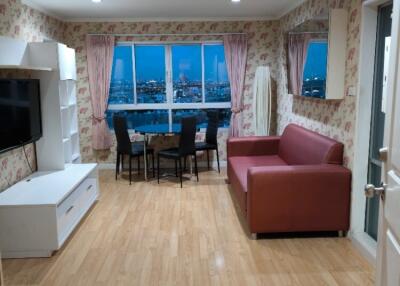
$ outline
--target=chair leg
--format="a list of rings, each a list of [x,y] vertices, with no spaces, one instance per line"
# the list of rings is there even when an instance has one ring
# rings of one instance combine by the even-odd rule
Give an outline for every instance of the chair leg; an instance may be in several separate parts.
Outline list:
[[[198,168],[197,164],[197,160],[196,151],[194,155],[195,167],[195,173],[197,178],[197,182],[199,182]]]
[[[180,185],[182,189],[183,186],[183,177],[182,177],[183,175],[181,158],[179,158],[179,163],[180,179]]]
[[[210,169],[210,165],[209,154],[209,150],[208,149],[206,150],[207,154],[207,165],[209,171]]]
[[[121,174],[124,170],[124,154],[120,154],[121,158]]]
[[[185,155],[184,160],[184,166],[183,168],[186,172],[187,164],[187,158]]]
[[[144,165],[147,167],[146,170],[148,172],[150,168],[149,165],[149,155],[147,152],[146,156],[147,164]]]
[[[175,160],[175,172],[177,178],[178,176],[178,169],[177,160]]]
[[[160,171],[160,157],[158,154],[157,159],[157,181],[159,185]]]
[[[132,176],[132,158],[133,157],[129,156],[129,183],[131,186]]]
[[[117,179],[117,177],[119,173],[119,169],[120,165],[119,167],[120,161],[120,154],[121,153],[117,152],[116,164],[115,179],[116,181]]]
[[[218,167],[218,171],[220,174],[220,168],[219,155],[218,148],[217,146],[216,151],[217,163]]]
[[[140,175],[140,156],[138,156],[138,175]],[[144,158],[144,157],[143,156],[143,158]]]
[[[153,179],[155,176],[155,160],[154,156],[155,156],[153,151],[152,156],[152,163],[153,175]]]

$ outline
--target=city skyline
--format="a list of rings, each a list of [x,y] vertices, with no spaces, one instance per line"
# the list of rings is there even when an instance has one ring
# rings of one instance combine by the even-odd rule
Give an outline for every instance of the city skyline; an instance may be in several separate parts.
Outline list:
[[[131,46],[119,46],[115,47],[109,98],[109,104],[133,104],[136,90],[136,100],[137,104],[150,103],[156,104],[167,102],[167,79],[165,46],[159,45],[135,45],[133,51]],[[203,103],[203,92],[205,97],[204,102],[230,102],[231,98],[230,91],[230,85],[227,73],[224,55],[224,49],[222,45],[204,45],[204,71],[202,71],[201,45],[171,45],[172,91],[172,103],[180,104],[185,103]],[[112,116],[116,113],[123,113],[128,119],[128,125],[130,129],[146,124],[168,124],[171,115],[172,123],[178,123],[183,116],[196,115],[198,128],[207,126],[207,109],[202,108],[196,109],[181,109],[177,106],[171,110],[166,109],[158,110],[107,110],[107,118],[110,128],[112,128]],[[229,127],[231,113],[230,108],[219,109],[221,119],[219,127]],[[135,54],[135,61],[131,58]],[[204,72],[204,86],[202,78]]]

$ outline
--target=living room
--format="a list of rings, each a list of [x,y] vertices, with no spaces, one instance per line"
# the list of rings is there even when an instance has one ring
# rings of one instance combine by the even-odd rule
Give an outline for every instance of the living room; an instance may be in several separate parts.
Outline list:
[[[0,0],[0,145],[0,285],[374,285],[399,285],[400,231],[398,224],[399,143],[396,109],[400,92],[397,84],[400,74],[396,67],[399,60],[400,1],[247,0],[189,1],[30,0]]]

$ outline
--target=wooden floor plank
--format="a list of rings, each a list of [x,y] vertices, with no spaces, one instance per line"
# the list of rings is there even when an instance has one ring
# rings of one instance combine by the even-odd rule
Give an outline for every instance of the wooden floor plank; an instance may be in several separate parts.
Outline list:
[[[213,171],[200,173],[200,182],[196,183],[194,179],[185,181],[183,189],[179,187],[178,181],[174,179],[163,179],[159,186],[156,181],[145,182],[137,181],[130,186],[125,176],[115,182],[113,171],[100,171],[100,200],[91,210],[63,248],[52,257],[47,259],[13,259],[3,260],[5,285],[144,285],[306,285],[373,285],[374,275],[372,267],[356,251],[349,240],[345,238],[272,238],[253,240],[249,238],[244,221],[224,180],[226,176]]]

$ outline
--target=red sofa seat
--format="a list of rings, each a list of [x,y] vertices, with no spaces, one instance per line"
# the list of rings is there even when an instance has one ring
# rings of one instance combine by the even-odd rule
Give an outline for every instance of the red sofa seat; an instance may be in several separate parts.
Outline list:
[[[296,125],[291,124],[286,127],[282,136],[230,138],[227,144],[228,166],[228,178],[231,184],[240,207],[247,219],[251,233],[314,231],[347,231],[349,227],[351,179],[351,172],[342,166],[343,144],[329,138]]]

